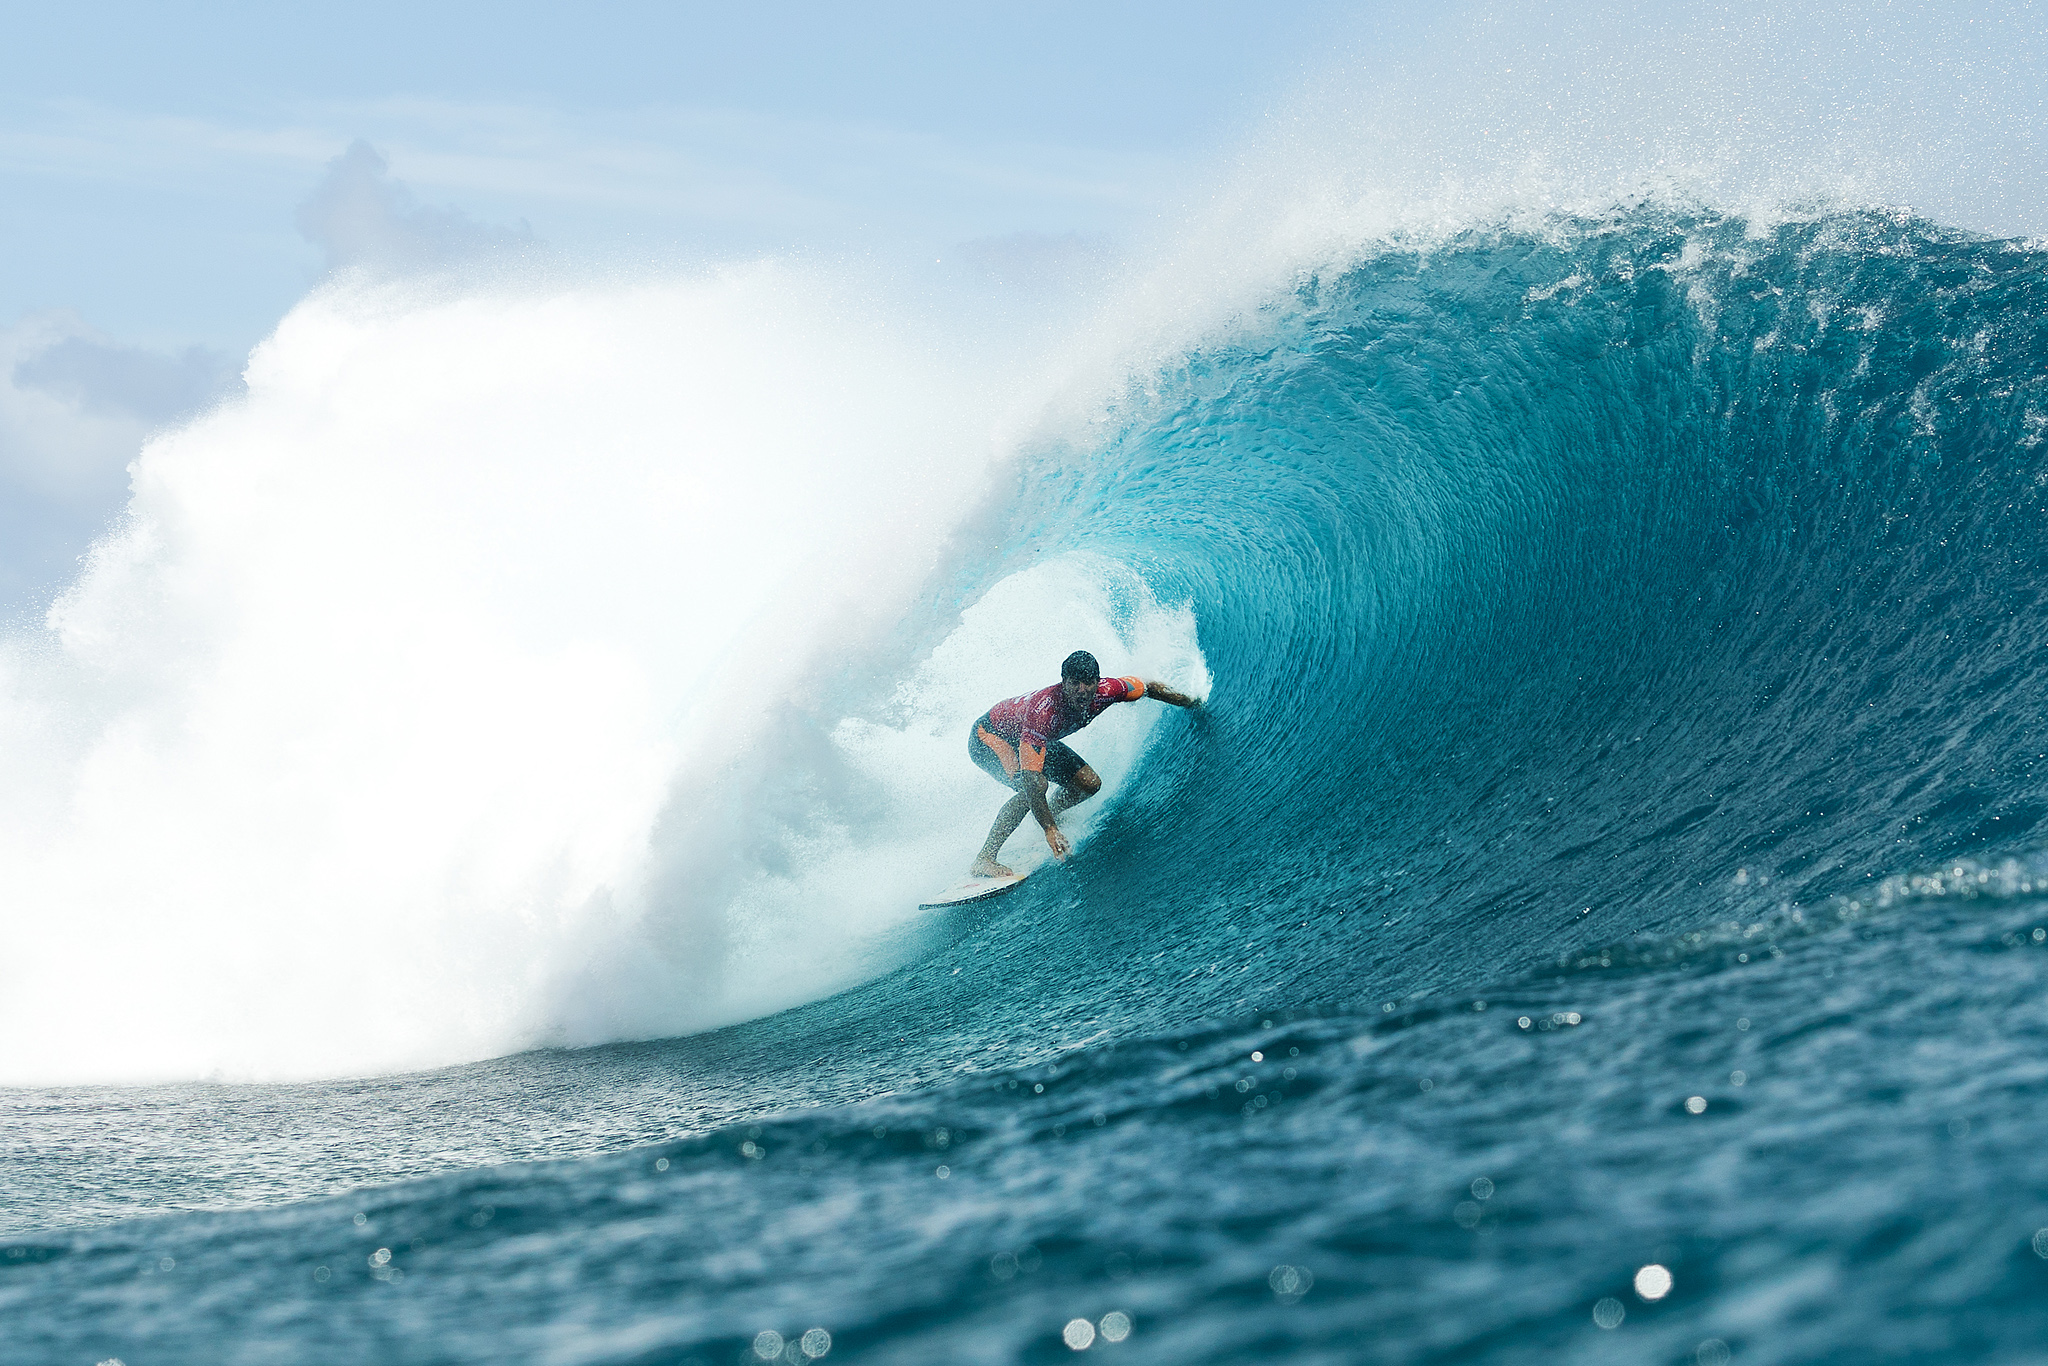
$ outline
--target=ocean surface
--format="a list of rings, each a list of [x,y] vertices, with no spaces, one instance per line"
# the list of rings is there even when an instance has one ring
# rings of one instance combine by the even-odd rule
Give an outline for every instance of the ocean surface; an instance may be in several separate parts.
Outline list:
[[[1288,282],[1119,388],[1093,419],[1020,437],[979,502],[930,552],[863,669],[819,674],[736,759],[743,870],[684,859],[646,897],[713,884],[733,907],[704,1018],[589,1012],[648,987],[624,968],[706,922],[642,917],[652,944],[553,981],[555,998],[585,1003],[491,1051],[451,1034],[451,1065],[404,1071],[343,1046],[389,1013],[460,994],[424,973],[374,1011],[317,984],[364,937],[396,963],[440,952],[397,928],[337,932],[304,953],[305,1009],[277,1009],[213,1069],[180,1066],[229,1032],[164,1006],[165,1037],[196,1040],[145,1084],[97,1056],[0,1089],[0,1358],[10,1366],[517,1362],[633,1366],[952,1362],[2022,1362],[2048,1358],[2048,724],[2048,251],[1875,210],[1769,222],[1654,204],[1373,249]],[[906,908],[953,877],[1003,794],[958,758],[966,716],[1051,677],[1068,649],[1207,690],[1206,708],[1101,724],[1071,740],[1110,780],[1075,856],[993,903],[918,916]],[[779,997],[736,986],[843,913],[802,857],[845,847],[900,875],[888,904]],[[948,784],[937,853],[852,817],[874,753],[907,785]],[[37,1017],[123,1017],[127,991],[75,974]],[[1060,628],[978,673],[946,661],[989,654],[1019,616]],[[263,1048],[279,1033],[337,1043],[297,1081]],[[216,976],[209,1009],[282,972],[250,947],[247,977]],[[248,919],[222,944],[261,945],[269,919]],[[941,673],[959,699],[918,711]]]

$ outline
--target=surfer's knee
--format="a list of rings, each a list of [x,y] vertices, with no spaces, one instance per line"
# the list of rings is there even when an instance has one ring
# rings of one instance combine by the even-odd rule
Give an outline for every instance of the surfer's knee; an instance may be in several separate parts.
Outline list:
[[[1077,800],[1091,797],[1100,791],[1101,780],[1091,767],[1083,766],[1075,772],[1065,785],[1076,794]]]

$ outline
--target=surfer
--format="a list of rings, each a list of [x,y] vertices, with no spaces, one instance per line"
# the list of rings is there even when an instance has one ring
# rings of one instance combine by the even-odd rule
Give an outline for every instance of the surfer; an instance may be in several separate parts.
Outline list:
[[[1084,727],[1111,705],[1150,697],[1176,707],[1193,708],[1199,701],[1163,683],[1133,677],[1102,678],[1094,655],[1077,650],[1062,663],[1060,683],[993,705],[971,728],[968,743],[970,759],[1016,793],[999,811],[970,872],[981,877],[1013,876],[1012,870],[997,862],[998,853],[1028,811],[1036,817],[1056,858],[1064,859],[1072,845],[1056,824],[1056,816],[1100,791],[1100,777],[1061,738]],[[1059,793],[1047,801],[1048,782],[1059,785]]]

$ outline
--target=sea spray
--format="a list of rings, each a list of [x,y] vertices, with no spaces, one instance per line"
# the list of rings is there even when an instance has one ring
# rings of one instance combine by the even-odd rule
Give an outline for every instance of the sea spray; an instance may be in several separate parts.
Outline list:
[[[12,914],[0,932],[0,1025],[12,1040],[0,1068],[7,1080],[334,1074],[416,1066],[592,1037],[620,1012],[564,1005],[562,985],[656,914],[669,928],[626,1016],[669,1032],[749,1013],[753,997],[721,976],[723,907],[688,885],[647,886],[653,830],[672,843],[720,820],[820,651],[850,648],[899,611],[957,516],[976,499],[991,450],[980,389],[799,271],[765,266],[626,288],[429,295],[334,288],[302,303],[250,360],[248,396],[152,443],[135,464],[133,503],[40,629],[9,640],[0,664],[0,730],[12,769],[0,816]]]

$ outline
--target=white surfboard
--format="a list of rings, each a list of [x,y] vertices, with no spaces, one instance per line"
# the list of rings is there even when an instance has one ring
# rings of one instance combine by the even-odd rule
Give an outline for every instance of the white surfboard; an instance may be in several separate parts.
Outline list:
[[[989,899],[1012,891],[1025,880],[1025,874],[1013,874],[1008,876],[996,877],[971,876],[950,886],[926,902],[920,904],[919,909],[929,909],[960,905]]]

